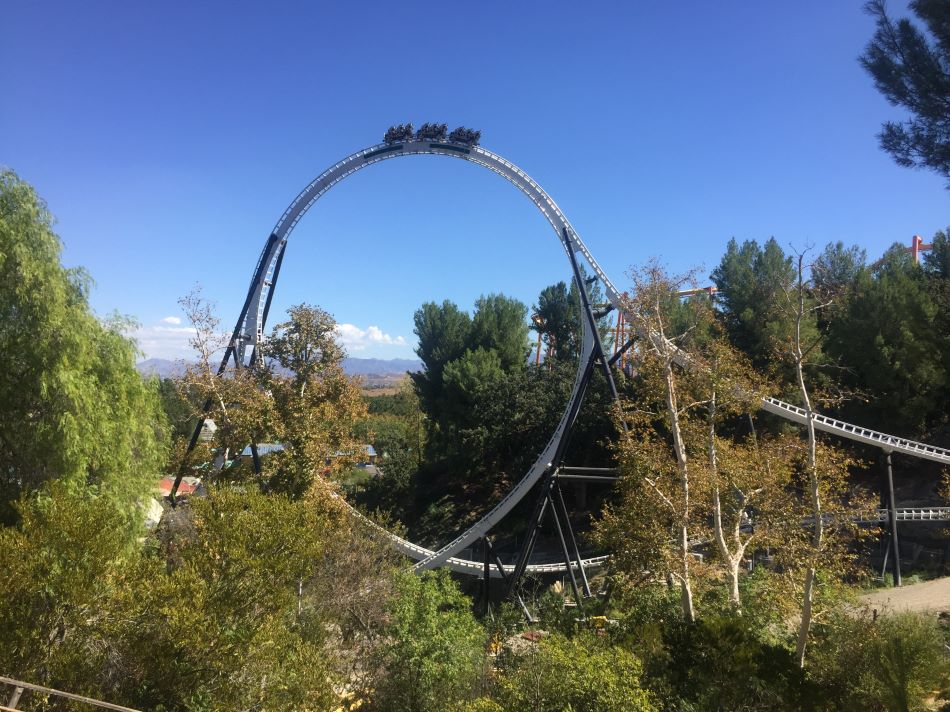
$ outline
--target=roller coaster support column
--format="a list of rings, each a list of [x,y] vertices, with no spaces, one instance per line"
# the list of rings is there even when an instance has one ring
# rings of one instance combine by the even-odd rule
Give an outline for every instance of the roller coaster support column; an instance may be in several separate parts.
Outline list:
[[[886,451],[886,464],[888,495],[888,503],[887,503],[890,534],[890,547],[893,560],[892,564],[893,570],[893,585],[898,587],[902,586],[900,559],[900,553],[897,522],[897,512],[893,480],[892,463],[892,456],[891,451]]]
[[[580,592],[578,588],[577,579],[573,568],[571,564],[571,556],[565,538],[564,533],[552,493],[556,488],[560,494],[559,488],[555,477],[552,488],[548,493],[547,497],[551,506],[552,514],[555,525],[561,546],[562,553],[570,580],[573,593],[577,607],[583,613],[583,607]],[[579,554],[576,558],[579,567],[583,572],[583,567]],[[585,588],[585,593],[589,596],[588,590]]]
[[[485,608],[484,612],[486,617],[491,616],[491,559],[492,549],[489,537],[485,536],[482,540],[484,548],[484,577],[483,586],[484,604]]]
[[[486,536],[481,539],[484,547],[484,590],[486,598],[486,614],[490,614],[490,564],[494,563],[504,584],[508,584],[510,580],[502,562],[494,548],[489,537]],[[520,595],[516,595],[515,599],[527,619],[531,622],[532,618],[528,609]]]
[[[620,401],[616,387],[597,327],[597,318],[592,309],[584,278],[578,264],[573,242],[566,227],[563,234],[585,317],[593,336],[593,343],[579,387],[568,411],[568,426],[562,434],[553,458],[540,483],[540,491],[527,533],[513,571],[508,581],[508,597],[514,597],[528,564],[549,506],[553,515],[565,563],[578,606],[582,608],[580,592],[572,563],[572,557],[580,571],[585,596],[590,596],[590,589],[580,554],[557,478],[582,403],[590,384],[594,369],[599,366],[603,371],[614,402]],[[558,514],[558,504],[561,505],[564,527]],[[624,433],[627,426],[623,423]]]
[[[598,329],[597,320],[592,309],[586,287],[577,260],[573,242],[567,228],[563,228],[563,241],[569,246],[568,253],[584,312],[593,334],[594,344],[594,350],[592,357],[598,360],[606,379],[612,396],[615,403],[619,401],[619,396],[602,343]],[[625,422],[621,421],[625,432],[627,430]]]

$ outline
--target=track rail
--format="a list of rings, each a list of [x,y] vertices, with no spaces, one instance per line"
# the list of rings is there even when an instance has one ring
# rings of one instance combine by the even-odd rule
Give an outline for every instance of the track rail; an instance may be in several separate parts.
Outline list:
[[[523,170],[500,156],[479,146],[470,146],[441,141],[412,140],[399,143],[374,145],[346,157],[319,175],[299,193],[277,222],[259,258],[256,274],[261,275],[250,285],[251,302],[235,345],[237,359],[244,363],[248,346],[254,350],[261,344],[270,292],[274,287],[278,265],[291,232],[316,201],[335,185],[363,168],[397,157],[415,155],[440,155],[475,163],[506,179],[531,200],[549,222],[565,252],[579,254],[603,285],[607,299],[617,309],[629,315],[627,304],[553,199]],[[527,473],[499,503],[471,527],[438,550],[433,551],[385,531],[357,512],[359,516],[385,534],[399,551],[418,562],[413,567],[418,570],[445,565],[460,573],[483,575],[485,564],[456,556],[495,526],[532,488],[550,466],[559,437],[570,424],[566,408],[554,434]],[[913,456],[950,464],[950,451],[878,432],[814,413],[813,418],[817,428],[841,437]],[[808,422],[804,409],[767,396],[760,404],[764,410],[798,423]],[[585,320],[581,356],[571,398],[580,389],[583,368],[593,348],[593,334]],[[537,573],[566,571],[565,563],[530,565],[527,570]],[[606,556],[583,561],[586,567],[602,564]]]
[[[909,508],[908,507],[895,509],[897,521],[913,521],[917,522],[936,521],[950,521],[950,507],[923,507]],[[884,523],[888,521],[890,512],[886,509],[878,509],[874,518],[864,519],[858,520],[862,523]]]
[[[878,447],[886,451],[901,453],[950,465],[950,451],[945,449],[879,432],[841,421],[818,413],[813,413],[813,422],[817,429],[840,436],[844,438]],[[807,414],[803,408],[769,397],[764,397],[761,404],[762,409],[788,420],[802,424],[807,423]]]

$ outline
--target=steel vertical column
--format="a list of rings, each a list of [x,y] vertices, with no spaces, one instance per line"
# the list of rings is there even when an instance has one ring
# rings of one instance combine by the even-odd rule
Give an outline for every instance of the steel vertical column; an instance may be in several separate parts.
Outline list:
[[[597,326],[596,319],[592,310],[586,288],[583,281],[571,238],[566,227],[563,231],[564,242],[569,245],[568,254],[571,263],[585,315],[589,322],[593,335],[595,347],[595,354],[599,357],[602,368],[614,400],[618,402],[619,396],[610,369]],[[626,424],[622,422],[625,433],[626,431]]]
[[[888,516],[890,528],[890,542],[893,558],[893,585],[898,587],[902,586],[900,561],[900,552],[898,534],[896,504],[894,489],[892,467],[892,455],[890,451],[886,451],[886,461],[888,496]]]
[[[548,501],[547,494],[551,485],[553,475],[547,473],[541,483],[542,493],[537,501],[531,522],[531,526],[521,550],[513,571],[508,582],[508,596],[513,596],[516,592],[516,588],[527,567],[529,559],[534,547],[540,528],[542,524]]]
[[[485,610],[485,617],[490,616],[491,612],[491,598],[490,600],[491,589],[490,585],[491,579],[490,571],[491,563],[491,544],[487,535],[482,540],[484,549],[483,562],[483,566],[484,586],[483,590]]]
[[[563,498],[557,484],[557,470],[561,465],[581,405],[588,389],[595,366],[599,364],[605,374],[614,402],[618,401],[619,397],[597,327],[596,318],[592,310],[586,285],[580,270],[569,232],[564,228],[563,235],[586,321],[592,333],[593,343],[579,389],[569,408],[568,426],[562,435],[551,464],[541,483],[541,491],[532,517],[529,531],[508,584],[508,595],[513,596],[526,568],[537,539],[547,508],[550,503],[561,544],[566,566],[570,575],[575,595],[580,606],[581,599],[576,579],[571,563],[571,557],[558,514],[553,489],[558,489],[557,494],[563,507]],[[569,520],[566,521],[583,579],[585,594],[589,595],[589,586]]]

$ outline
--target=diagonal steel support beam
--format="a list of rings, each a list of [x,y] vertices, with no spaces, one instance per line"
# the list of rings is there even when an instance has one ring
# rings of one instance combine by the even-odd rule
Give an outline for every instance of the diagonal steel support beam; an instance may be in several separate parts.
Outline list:
[[[581,578],[585,597],[591,597],[591,592],[584,565],[570,519],[569,515],[560,485],[556,480],[553,487],[553,492],[556,498],[556,502],[560,507],[561,514],[564,518],[565,526],[569,541],[571,545],[572,553],[577,563]],[[570,571],[570,563],[568,560],[567,565]]]
[[[565,537],[564,532],[551,490],[546,496],[551,506],[552,517],[554,521],[570,581],[576,603],[583,616],[583,605],[574,570],[571,564],[571,557]]]
[[[594,342],[594,352],[605,376],[614,401],[619,403],[619,396],[603,346],[598,329],[597,321],[591,306],[589,296],[578,264],[573,242],[567,228],[563,228],[563,237],[566,244],[571,245],[568,254],[572,267],[586,318],[592,331]],[[625,433],[628,431],[625,421],[620,420]]]
[[[635,338],[631,338],[624,344],[620,348],[608,361],[608,365],[612,366],[623,357],[624,354],[633,346],[635,342]]]

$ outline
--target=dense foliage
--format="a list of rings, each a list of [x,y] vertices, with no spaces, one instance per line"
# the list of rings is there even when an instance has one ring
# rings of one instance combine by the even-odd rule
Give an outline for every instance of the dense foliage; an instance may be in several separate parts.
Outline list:
[[[806,296],[816,308],[806,314],[801,324],[802,342],[811,345],[806,364],[824,410],[841,415],[850,422],[924,440],[949,423],[945,404],[950,391],[947,349],[950,327],[946,310],[950,288],[947,237],[942,230],[933,237],[933,250],[924,256],[923,265],[915,263],[905,247],[896,243],[876,262],[867,265],[864,250],[832,242],[820,253],[802,255],[810,277]],[[775,350],[790,337],[790,321],[782,316],[792,304],[793,258],[772,238],[762,247],[756,241],[730,242],[722,259],[711,275],[718,289],[716,308],[732,342],[758,366],[775,377],[777,391],[794,399],[795,383],[787,361]]]
[[[361,445],[355,438],[354,427],[365,417],[366,407],[357,385],[344,373],[342,365],[343,352],[335,340],[335,320],[320,308],[304,304],[289,308],[287,321],[275,325],[253,367],[233,367],[218,376],[216,359],[224,348],[217,319],[199,293],[193,293],[181,301],[197,333],[191,342],[200,357],[179,381],[179,402],[193,405],[192,422],[202,417],[211,419],[217,427],[206,447],[194,450],[186,463],[205,468],[213,449],[216,477],[236,481],[251,480],[266,491],[283,493],[299,499],[318,479],[318,474],[344,471],[348,464],[358,459]],[[273,450],[264,458],[252,446],[269,445]]]
[[[66,269],[60,264],[61,242],[52,229],[53,220],[44,202],[15,173],[0,170],[0,352],[3,366],[0,373],[0,522],[10,522],[14,515],[9,505],[22,494],[32,492],[53,479],[78,487],[93,485],[130,514],[135,510],[130,504],[145,495],[162,465],[164,420],[154,384],[143,382],[134,368],[138,353],[134,343],[122,334],[128,323],[118,316],[104,323],[92,313],[87,301],[90,279],[81,269]]]
[[[417,401],[404,392],[390,399],[376,397],[373,408],[387,411],[371,417],[374,445],[381,456],[382,477],[366,485],[358,500],[370,510],[380,508],[407,524],[415,537],[433,542],[467,525],[491,507],[526,472],[549,438],[565,406],[576,372],[576,335],[579,330],[577,294],[560,282],[542,291],[536,313],[545,313],[543,337],[551,346],[542,365],[528,360],[527,306],[499,294],[479,298],[472,316],[450,302],[424,304],[415,314],[418,353],[425,369],[411,375]],[[605,384],[598,378],[586,405],[571,453],[577,464],[596,464],[606,458],[604,438],[613,432],[605,405]],[[520,520],[516,517],[505,524],[517,528]]]

